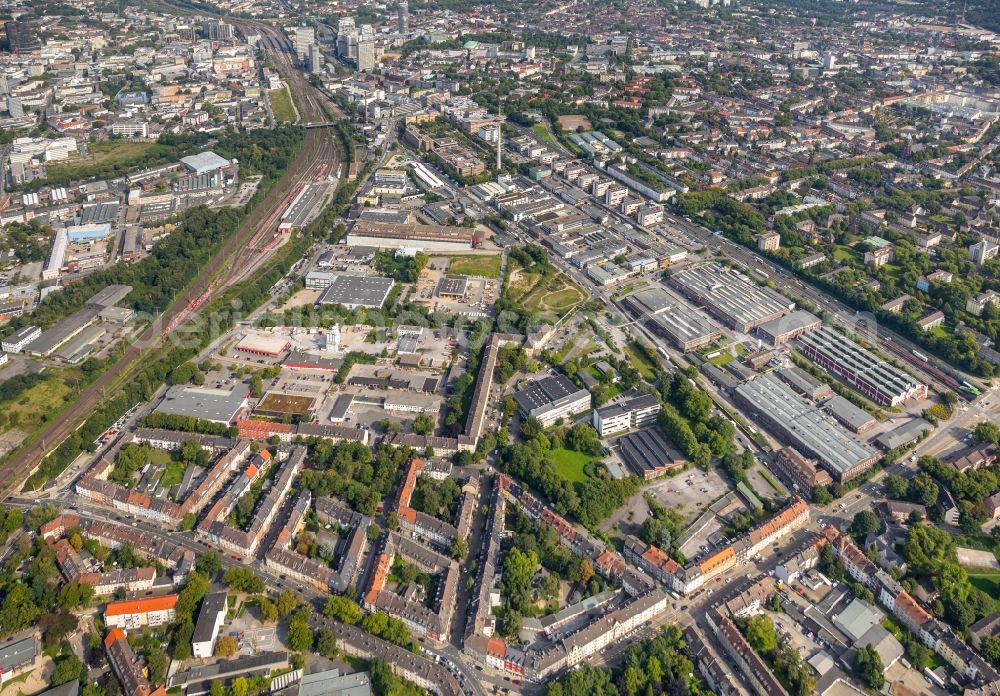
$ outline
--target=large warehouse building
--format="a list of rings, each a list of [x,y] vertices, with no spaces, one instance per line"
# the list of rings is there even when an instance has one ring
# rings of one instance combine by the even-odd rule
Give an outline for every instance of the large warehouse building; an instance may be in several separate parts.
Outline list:
[[[710,344],[721,337],[721,328],[698,310],[691,307],[678,297],[661,286],[656,286],[633,293],[624,300],[624,307],[638,320],[645,319],[646,325],[654,332],[666,338],[678,349],[684,352],[689,352]]]
[[[844,483],[864,473],[877,461],[878,453],[838,425],[831,417],[797,395],[793,390],[770,373],[738,386],[734,391],[734,398],[750,417],[750,421],[761,423],[781,440],[793,446],[806,456],[814,457],[837,481]]]
[[[236,350],[247,354],[269,357],[277,357],[282,355],[289,350],[291,344],[285,336],[273,335],[264,335],[251,333],[247,335],[237,343]]]
[[[360,307],[367,308],[381,308],[391,292],[394,282],[391,278],[342,274],[337,276],[323,292],[318,300],[320,304],[339,304],[353,310]]]
[[[887,363],[845,336],[829,328],[822,329],[798,336],[798,346],[803,353],[826,370],[841,377],[865,396],[880,405],[893,407],[909,399],[923,399],[927,397],[928,385],[922,384],[905,372]]]
[[[706,308],[708,312],[734,330],[746,333],[761,325],[779,318],[794,309],[794,303],[771,289],[759,286],[733,270],[727,270],[714,262],[676,272],[670,278],[669,282],[686,296]]]
[[[434,225],[408,224],[396,224],[362,220],[358,220],[347,236],[346,243],[352,247],[358,246],[399,249],[412,249],[430,252],[455,251],[469,250],[480,246],[483,240],[481,231],[473,229]]]
[[[578,389],[566,376],[559,375],[542,378],[516,393],[514,397],[523,418],[534,417],[544,426],[548,427],[560,419],[589,409],[591,404],[591,393],[584,389]]]
[[[228,425],[232,423],[246,407],[250,389],[246,384],[238,383],[231,390],[175,385],[168,389],[161,403],[157,406],[156,411],[161,413],[195,418]]]

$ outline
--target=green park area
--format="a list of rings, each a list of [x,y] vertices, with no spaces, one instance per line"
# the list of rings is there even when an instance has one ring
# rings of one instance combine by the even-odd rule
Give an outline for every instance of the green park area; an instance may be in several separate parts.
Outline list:
[[[548,312],[560,317],[586,298],[582,289],[561,273],[557,273],[545,279],[538,273],[526,272],[519,270],[511,280],[510,291],[511,297],[526,310],[544,313]]]

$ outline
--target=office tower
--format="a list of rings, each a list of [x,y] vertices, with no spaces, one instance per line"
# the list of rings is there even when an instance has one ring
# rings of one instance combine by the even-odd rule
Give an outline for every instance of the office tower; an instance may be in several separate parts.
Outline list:
[[[313,27],[298,27],[295,29],[294,42],[295,49],[299,61],[303,62],[307,59],[310,46],[316,43],[315,35],[315,31]]]
[[[8,42],[11,52],[16,53],[24,53],[39,50],[41,47],[40,41],[35,34],[33,27],[27,22],[15,21],[8,21],[5,26]]]
[[[407,34],[409,30],[409,17],[408,2],[404,0],[397,6],[398,33],[403,34]]]

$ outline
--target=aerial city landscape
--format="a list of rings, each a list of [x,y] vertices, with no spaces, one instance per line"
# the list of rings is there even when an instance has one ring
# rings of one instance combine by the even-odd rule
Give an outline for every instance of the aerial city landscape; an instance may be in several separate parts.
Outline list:
[[[0,1],[0,696],[471,696],[1000,695],[1000,4],[995,0],[386,0]]]

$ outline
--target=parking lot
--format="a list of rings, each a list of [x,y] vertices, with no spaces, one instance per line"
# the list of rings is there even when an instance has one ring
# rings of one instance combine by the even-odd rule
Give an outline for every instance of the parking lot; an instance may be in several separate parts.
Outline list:
[[[599,527],[606,532],[623,526],[627,530],[637,528],[650,514],[644,495],[648,492],[658,503],[685,516],[686,524],[690,523],[699,516],[706,507],[730,490],[729,485],[719,472],[715,470],[705,472],[699,469],[690,469],[669,477],[662,478],[651,483],[630,499]]]

